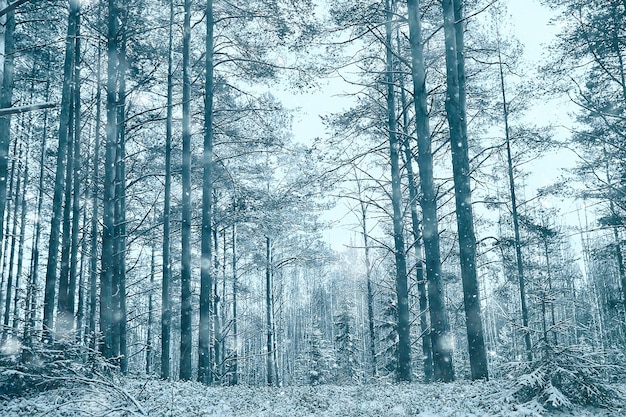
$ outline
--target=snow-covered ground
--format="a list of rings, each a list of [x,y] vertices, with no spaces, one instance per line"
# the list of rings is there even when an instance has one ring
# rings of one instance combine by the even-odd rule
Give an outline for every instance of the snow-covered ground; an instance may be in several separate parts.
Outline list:
[[[479,416],[534,416],[545,415],[568,416],[626,416],[626,410],[616,409],[612,410],[576,407],[566,411],[547,413],[534,411],[532,405],[521,407],[506,400],[506,389],[502,381],[476,382],[460,381],[449,384],[374,384],[343,386],[330,385],[291,387],[207,387],[195,382],[167,382],[155,380],[125,378],[107,381],[84,379],[78,382],[66,383],[62,387],[32,396],[16,398],[0,403],[0,416],[22,417],[49,416],[131,416],[137,415],[183,417],[201,416],[214,417],[310,417],[314,416],[335,417],[343,416],[347,417],[452,416],[460,417]]]

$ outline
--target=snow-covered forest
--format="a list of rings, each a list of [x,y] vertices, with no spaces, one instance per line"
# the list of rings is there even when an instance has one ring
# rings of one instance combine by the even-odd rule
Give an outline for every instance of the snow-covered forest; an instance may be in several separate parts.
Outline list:
[[[0,416],[458,416],[623,415],[626,401],[626,4],[623,0],[263,0],[0,0]]]

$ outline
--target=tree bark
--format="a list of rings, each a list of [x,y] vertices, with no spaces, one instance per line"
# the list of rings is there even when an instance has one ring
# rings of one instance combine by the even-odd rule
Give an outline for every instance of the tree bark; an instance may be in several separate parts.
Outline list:
[[[373,307],[374,305],[374,301],[372,277],[372,271],[370,255],[369,236],[367,226],[367,206],[363,199],[362,194],[361,183],[359,179],[355,177],[358,191],[361,213],[361,223],[363,239],[365,260],[366,276],[368,323],[369,337],[369,347],[372,364],[372,376],[376,378],[377,372],[377,358],[376,345],[375,322]]]
[[[119,342],[120,371],[125,375],[128,365],[126,320],[127,322],[126,301],[126,228],[126,129],[125,125],[126,101],[126,81],[127,59],[126,53],[127,37],[127,31],[126,27],[127,13],[125,3],[123,13],[120,14],[123,27],[121,34],[118,57],[118,78],[117,123],[116,170],[115,187],[115,200],[114,221],[115,273],[114,299],[113,304],[118,310],[115,325],[115,337]]]
[[[27,293],[26,311],[28,315],[28,319],[25,324],[24,337],[25,342],[28,346],[32,345],[32,332],[34,331],[37,312],[37,304],[38,296],[37,292],[39,277],[39,262],[42,218],[43,192],[43,186],[45,170],[46,151],[48,130],[48,111],[44,112],[43,128],[41,140],[39,167],[39,174],[37,200],[37,207],[32,250],[29,283]],[[50,83],[47,80],[45,90],[45,96],[48,100]],[[47,59],[47,69],[50,70],[50,57],[48,54]]]
[[[544,235],[543,239],[543,247],[546,264],[546,271],[548,287],[548,296],[545,298],[549,300],[550,307],[551,321],[551,332],[553,337],[554,347],[558,346],[558,336],[556,330],[555,310],[554,305],[554,300],[551,300],[553,296],[552,275],[552,270],[549,253],[548,237]],[[547,337],[546,340],[547,343]]]
[[[69,0],[70,12],[68,19],[68,28],[66,40],[64,66],[64,73],[61,103],[59,135],[54,189],[52,207],[52,212],[48,250],[48,259],[46,269],[46,275],[44,301],[43,335],[45,342],[49,343],[53,342],[55,288],[57,280],[57,272],[60,226],[63,204],[65,160],[67,151],[70,119],[70,105],[72,100],[71,87],[73,76],[73,64],[75,52],[75,38],[78,23],[77,19],[80,9],[80,2],[76,0]]]
[[[411,365],[411,356],[410,325],[406,257],[404,241],[404,233],[401,183],[399,158],[400,144],[397,137],[397,130],[394,68],[392,38],[392,27],[393,13],[390,0],[386,0],[385,4],[386,12],[385,32],[386,50],[387,117],[389,139],[392,186],[393,226],[395,253],[397,309],[398,354],[397,377],[398,381],[408,381],[412,380]]]
[[[274,377],[273,334],[272,287],[272,267],[271,240],[267,235],[265,239],[266,247],[266,260],[265,283],[265,297],[266,319],[266,332],[267,336],[266,343],[266,381],[268,386],[272,386],[275,384]]]
[[[11,198],[14,198],[13,211],[10,250],[8,265],[8,274],[6,294],[6,302],[4,307],[2,341],[6,340],[9,332],[10,315],[11,307],[11,296],[13,289],[14,272],[15,252],[17,245],[17,233],[20,204],[21,191],[21,187],[26,185],[22,180],[21,170],[22,168],[22,155],[23,157],[22,145],[20,144],[19,151],[19,155],[17,156],[16,179],[15,195]]]
[[[446,77],[447,83],[446,110],[449,126],[456,208],[456,214],[465,310],[469,357],[470,357],[471,380],[488,379],[488,367],[481,315],[481,307],[479,286],[476,267],[476,242],[473,221],[467,131],[465,112],[465,76],[463,52],[462,0],[442,0],[446,53]]]
[[[7,229],[11,228],[11,223],[12,214],[15,210],[16,202],[16,197],[14,193],[16,178],[19,183],[20,178],[19,174],[16,174],[17,164],[20,159],[18,156],[18,135],[15,135],[15,139],[13,143],[12,153],[13,157],[11,163],[8,186],[8,195],[6,207],[6,219],[4,219]],[[0,284],[0,289],[4,287],[6,280],[7,288],[12,286],[12,275],[8,273],[10,256],[9,253],[9,247],[13,248],[15,246],[10,244],[12,241],[11,236],[15,236],[9,233],[3,243],[3,247],[2,268],[0,272],[1,277]],[[3,294],[0,290],[0,314],[2,314],[2,323],[3,321],[5,308],[10,304],[10,294],[11,290],[8,288],[4,295],[5,300],[2,299]],[[3,336],[5,331],[0,331]],[[13,218],[15,217],[13,213]]]
[[[182,243],[181,278],[181,330],[180,353],[180,380],[191,380],[191,371],[192,331],[191,324],[192,315],[191,292],[191,163],[191,133],[190,96],[191,85],[190,76],[190,39],[191,31],[190,27],[191,7],[191,0],[184,0],[183,46],[183,89],[182,152],[182,222],[181,239]]]
[[[20,215],[19,228],[20,232],[19,236],[16,273],[15,292],[13,310],[12,334],[17,337],[20,318],[18,306],[20,298],[20,294],[21,290],[20,285],[23,270],[24,250],[26,226],[27,202],[26,197],[27,187],[29,183],[29,153],[30,148],[29,143],[26,143],[26,147],[24,159],[25,165],[23,175],[23,187],[20,199]],[[31,130],[30,127],[28,137],[31,138]]]
[[[618,273],[620,280],[620,284],[622,288],[623,303],[626,308],[626,269],[623,258],[621,241],[619,231],[616,225],[612,226],[613,236],[615,248],[615,255],[618,268]],[[609,209],[612,216],[616,217],[617,213],[612,198],[609,202]]]
[[[15,21],[14,12],[11,12],[0,18],[0,108],[7,108],[11,107],[13,94],[14,78],[14,43]],[[7,201],[8,160],[11,132],[11,114],[0,115],[0,259],[2,256],[4,237],[4,223]],[[8,3],[7,0],[0,0],[0,7],[6,8]],[[0,286],[0,309],[2,305],[2,292]]]
[[[74,118],[74,103],[73,86],[72,88],[72,100],[70,104],[70,123],[68,127],[68,141],[67,158],[65,166],[65,174],[64,197],[62,229],[61,240],[61,260],[58,289],[57,309],[56,318],[56,338],[66,339],[73,328],[73,314],[69,310],[69,305],[72,304],[73,311],[73,294],[70,296],[69,269],[69,263],[71,247],[71,212],[73,180],[72,171],[73,173],[74,126],[72,122]]]
[[[421,240],[420,226],[417,206],[418,198],[418,192],[413,167],[413,156],[410,146],[410,137],[408,133],[408,128],[409,120],[407,111],[403,111],[403,131],[405,138],[403,145],[405,156],[405,165],[407,172],[407,177],[409,188],[409,192],[411,215],[411,229],[413,237],[413,246],[416,262],[415,271],[418,290],[419,306],[419,316],[422,346],[422,360],[424,375],[424,382],[428,383],[432,380],[433,374],[432,351],[430,336],[430,331],[427,314],[428,314],[427,283],[424,273],[423,258],[423,251]],[[403,83],[401,81],[401,103],[403,109],[407,108],[407,104],[406,95]]]
[[[205,71],[204,133],[202,166],[203,167],[202,204],[201,254],[200,318],[199,339],[199,349],[198,381],[209,384],[211,377],[211,357],[210,353],[211,333],[210,325],[211,315],[211,292],[213,284],[212,257],[212,190],[213,174],[212,170],[213,160],[213,112],[214,58],[213,54],[214,42],[214,33],[213,0],[207,0],[206,4]]]
[[[71,205],[72,209],[72,219],[70,243],[69,282],[66,310],[71,316],[73,325],[69,328],[74,328],[75,305],[78,269],[79,245],[79,237],[81,210],[81,171],[82,167],[81,150],[81,82],[80,78],[82,61],[81,62],[80,19],[80,13],[77,16],[77,29],[75,49],[74,101],[74,115],[73,164],[72,168],[73,182],[73,192]],[[79,331],[81,327],[77,327],[73,330]]]
[[[9,171],[9,175],[7,195],[6,206],[5,210],[6,214],[4,222],[6,230],[10,228],[11,210],[11,203],[15,201],[13,195],[15,179],[15,173],[17,158],[13,157],[11,161],[11,166]],[[2,263],[0,273],[0,289],[5,287],[7,276],[7,266],[9,257],[7,254],[9,250],[10,236],[10,232],[4,240],[1,251],[3,255],[1,259]],[[0,313],[3,317],[5,297],[8,301],[9,296],[0,291]],[[17,155],[17,145],[18,141],[14,140],[11,155]]]
[[[419,0],[407,0],[409,19],[410,42],[412,57],[412,67],[411,72],[414,91],[415,122],[418,139],[418,165],[422,195],[421,202],[423,217],[423,236],[425,256],[426,274],[428,282],[428,299],[430,306],[431,332],[431,342],[433,355],[434,377],[435,381],[449,382],[454,380],[454,373],[452,359],[452,341],[442,287],[437,207],[437,198],[434,185],[433,170],[433,162],[429,121],[427,106],[427,96],[419,4]]]
[[[520,300],[526,353],[528,362],[532,362],[533,358],[532,348],[529,325],[529,315],[527,305],[527,299],[525,285],[524,267],[522,254],[519,221],[514,173],[510,140],[509,116],[503,68],[503,63],[501,57],[500,51],[498,51],[500,83],[503,102],[503,112],[505,128],[505,138],[507,154],[507,168],[509,183],[509,187],[514,230],[516,261],[520,295]]]
[[[238,333],[238,319],[237,304],[238,286],[237,263],[237,224],[235,220],[232,226],[232,267],[233,281],[232,285],[233,295],[232,309],[233,313],[233,344],[232,373],[232,384],[236,386],[239,382],[238,355],[239,346]],[[233,201],[233,214],[236,214],[237,206],[235,198]]]
[[[213,373],[215,380],[218,384],[221,382],[222,373],[220,371],[220,365],[222,364],[221,353],[221,341],[222,339],[220,319],[221,299],[218,290],[218,272],[220,268],[218,252],[219,244],[217,224],[214,223],[212,233],[213,231],[213,241],[214,249],[213,253],[214,269],[212,309],[213,343]],[[213,207],[217,207],[217,193],[214,189],[213,196]]]
[[[152,341],[153,313],[153,291],[155,279],[155,273],[156,269],[155,260],[155,248],[153,243],[151,250],[151,259],[150,282],[150,287],[148,295],[148,319],[147,324],[146,347],[146,365],[145,369],[146,375],[150,375],[152,368],[152,356],[153,352]]]
[[[272,358],[274,377],[274,385],[278,387],[282,386],[281,379],[279,351],[278,345],[279,341],[279,333],[277,330],[277,316],[280,320],[280,310],[280,305],[276,301],[276,294],[277,290],[280,298],[281,295],[282,287],[275,288],[274,280],[276,272],[274,254],[273,250],[270,247],[270,257],[271,273],[270,282],[272,289],[270,297],[271,307],[271,315],[272,319],[271,321],[272,343]]]
[[[117,85],[118,47],[117,37],[118,33],[118,12],[115,0],[108,0],[107,58],[107,88],[106,111],[107,115],[106,130],[103,212],[102,245],[100,281],[100,329],[103,339],[101,346],[101,352],[105,358],[112,358],[114,354],[114,324],[115,320],[114,316],[116,309],[112,301],[113,290],[112,286],[115,266],[115,241],[114,237],[115,219],[114,215],[115,209],[115,181],[116,169],[115,162],[117,143],[117,115],[116,111],[117,105],[116,97]]]
[[[89,292],[90,296],[89,305],[89,326],[90,350],[95,351],[97,347],[96,323],[97,307],[97,278],[98,272],[97,268],[98,256],[99,226],[98,222],[99,216],[99,168],[101,163],[100,158],[101,111],[102,107],[101,64],[101,41],[98,40],[97,52],[96,75],[96,92],[95,97],[96,105],[95,136],[94,141],[93,156],[92,187],[91,192],[92,206],[90,252],[89,281]],[[97,18],[99,22],[102,14],[102,0],[99,0]]]
[[[88,224],[87,215],[87,210],[83,208],[82,217],[82,240],[80,250],[80,264],[78,267],[78,300],[76,318],[76,323],[77,335],[76,340],[84,346],[89,346],[85,324],[86,289],[85,284],[86,278],[85,269],[86,269],[85,265],[87,261]]]
[[[170,242],[170,214],[171,184],[171,162],[172,118],[173,72],[173,61],[172,63],[173,43],[174,1],[170,0],[170,7],[168,50],[167,98],[166,134],[165,151],[165,178],[164,201],[163,224],[162,259],[163,266],[161,302],[162,306],[161,319],[161,369],[160,374],[161,378],[166,380],[170,378],[170,349],[171,327],[170,289],[171,273]]]
[[[228,335],[229,328],[227,322],[226,290],[227,286],[227,266],[228,262],[227,249],[227,235],[228,227],[225,225],[222,231],[222,283],[222,295],[221,302],[222,306],[220,309],[220,335],[219,339],[220,349],[219,374],[222,382],[226,375],[226,368],[228,356],[226,340]]]

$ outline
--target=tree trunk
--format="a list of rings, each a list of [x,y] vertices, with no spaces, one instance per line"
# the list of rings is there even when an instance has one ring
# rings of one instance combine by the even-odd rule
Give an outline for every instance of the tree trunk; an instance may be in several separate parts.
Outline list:
[[[413,154],[410,143],[411,138],[409,134],[409,122],[408,104],[403,76],[399,77],[401,97],[400,105],[403,110],[402,115],[403,124],[402,129],[404,137],[403,144],[409,192],[411,215],[411,229],[413,237],[413,247],[416,259],[415,270],[418,290],[419,308],[419,316],[422,346],[422,360],[424,375],[424,382],[428,383],[432,380],[433,374],[432,351],[430,336],[430,331],[427,314],[428,314],[427,281],[424,273],[423,256],[423,250],[421,242],[421,236],[418,212],[418,191],[415,174],[413,168]],[[398,54],[401,54],[400,34],[399,30],[396,30],[397,46],[396,44]]]
[[[38,296],[37,292],[39,277],[39,263],[42,217],[43,196],[47,139],[48,131],[48,111],[44,112],[43,129],[41,141],[39,165],[39,174],[36,217],[31,259],[30,276],[27,294],[27,301],[26,310],[29,317],[25,324],[24,339],[28,347],[32,344],[32,332],[34,331],[37,312],[37,304]],[[48,100],[50,83],[46,81],[45,94],[46,100]],[[50,57],[48,54],[47,59],[47,69],[50,70]]]
[[[613,225],[612,229],[613,233],[613,237],[615,244],[615,252],[616,260],[618,267],[618,273],[620,280],[620,284],[622,288],[623,303],[626,309],[626,270],[622,253],[622,247],[618,227]],[[610,212],[612,216],[617,216],[614,202],[610,199],[609,204]]]
[[[14,10],[0,18],[0,108],[6,108],[10,107],[12,103],[14,80],[14,43],[15,21]],[[7,199],[8,160],[11,132],[11,115],[0,116],[0,258],[2,258],[3,245],[5,232],[4,222],[6,210]],[[8,3],[6,0],[0,0],[0,8],[6,8]],[[0,309],[2,305],[2,292],[0,287]]]
[[[70,107],[72,99],[71,88],[73,77],[73,63],[75,52],[75,42],[80,4],[79,0],[69,0],[70,10],[65,50],[64,69],[60,116],[59,139],[57,151],[56,171],[55,176],[50,233],[48,248],[48,258],[46,270],[46,277],[44,299],[43,335],[45,342],[49,343],[53,341],[55,288],[57,280],[57,269],[59,242],[62,203],[64,187],[64,181],[65,161],[68,143],[68,137],[70,121]]]
[[[118,329],[114,328],[115,315],[116,309],[112,302],[113,288],[112,288],[115,263],[115,241],[114,236],[115,220],[114,216],[115,208],[115,177],[116,171],[115,160],[117,144],[117,117],[116,110],[117,104],[116,100],[118,55],[117,51],[118,13],[115,0],[108,0],[107,60],[107,95],[106,108],[107,112],[105,158],[104,183],[103,218],[101,264],[100,281],[100,329],[103,336],[101,351],[105,358],[112,358],[114,354],[114,332]]]
[[[152,244],[151,253],[151,260],[150,283],[150,287],[148,295],[148,317],[147,326],[146,349],[146,367],[145,369],[146,375],[150,375],[152,368],[152,350],[153,352],[152,343],[153,312],[153,291],[155,279],[155,273],[156,269],[155,260],[155,248]]]
[[[202,220],[201,239],[201,272],[200,305],[199,349],[198,381],[205,383],[211,382],[211,361],[210,348],[211,336],[210,331],[211,309],[211,290],[213,285],[212,256],[212,190],[213,174],[212,170],[213,152],[213,89],[214,63],[213,58],[214,37],[213,0],[207,0],[206,4],[205,71],[204,135],[203,150]]]
[[[266,236],[266,253],[265,294],[266,320],[266,331],[267,335],[266,346],[266,381],[268,386],[274,386],[274,375],[273,336],[273,326],[272,303],[272,277],[271,242],[270,238]]]
[[[75,54],[74,63],[73,95],[71,106],[71,114],[73,118],[73,124],[69,126],[68,131],[70,136],[68,146],[65,180],[65,204],[63,214],[62,248],[61,269],[59,283],[59,294],[57,310],[57,332],[66,338],[74,329],[74,321],[76,290],[76,281],[78,258],[78,238],[80,214],[80,171],[81,167],[80,150],[81,119],[80,94],[80,13],[77,13],[76,20]]]
[[[119,51],[118,66],[118,78],[117,131],[118,137],[116,151],[115,207],[115,232],[115,275],[114,300],[113,305],[118,308],[115,326],[116,337],[119,341],[120,371],[126,374],[128,363],[126,325],[127,318],[126,307],[126,226],[126,171],[125,167],[126,155],[125,105],[126,91],[126,72],[127,68],[126,47],[127,42],[126,21],[126,10],[124,10],[121,20],[123,26]]]
[[[220,309],[220,315],[219,319],[221,324],[219,341],[221,354],[218,369],[221,380],[223,382],[226,375],[226,363],[228,355],[226,345],[226,341],[228,333],[226,300],[227,276],[227,266],[228,262],[227,251],[227,226],[224,226],[222,233],[222,297],[221,301],[222,305]]]
[[[15,202],[14,190],[16,173],[16,164],[18,160],[17,155],[17,143],[18,145],[17,135],[15,135],[15,139],[13,142],[13,146],[11,154],[14,156],[11,161],[6,204],[6,217],[3,221],[8,232],[9,231],[12,211],[11,204]],[[11,241],[9,232],[4,240],[3,245],[2,252],[4,255],[2,258],[2,268],[0,272],[1,277],[0,284],[0,289],[4,288],[8,273],[7,272],[9,256],[7,254],[9,250],[9,245]],[[0,314],[3,314],[5,308],[4,300],[8,304],[10,301],[10,295],[7,293],[3,298],[3,294],[0,290]]]
[[[180,380],[191,380],[192,323],[191,284],[191,247],[190,243],[191,237],[191,134],[190,93],[191,88],[190,73],[190,28],[191,0],[184,0],[183,48],[183,89],[182,154],[182,223],[181,238],[182,242],[181,281],[181,330],[180,353]],[[209,269],[211,261],[209,258]],[[204,258],[202,262],[207,262]]]
[[[72,322],[70,329],[74,327],[75,305],[77,281],[78,269],[79,245],[79,238],[81,203],[81,177],[82,161],[80,153],[81,149],[81,82],[80,78],[81,74],[80,66],[82,65],[81,57],[80,26],[80,13],[77,17],[77,29],[75,51],[74,101],[74,121],[73,160],[72,173],[73,177],[72,216],[69,271],[69,283],[66,310],[71,316]],[[80,327],[76,327],[75,331],[79,331]]]
[[[367,207],[363,199],[360,179],[356,178],[356,182],[357,186],[361,211],[361,223],[364,247],[366,275],[367,299],[368,322],[369,338],[369,347],[372,364],[372,376],[376,378],[377,372],[377,361],[375,323],[373,307],[374,303],[373,287],[372,282],[372,271],[370,255],[369,236],[367,226]]]
[[[12,235],[9,232],[4,240],[3,247],[2,268],[0,272],[1,277],[0,284],[0,313],[2,316],[1,322],[3,322],[5,308],[10,305],[10,287],[12,287],[12,275],[8,273],[10,255],[8,255],[9,250],[9,246],[14,247],[14,245],[10,245]],[[16,197],[14,193],[15,183],[16,176],[19,182],[20,176],[16,172],[16,166],[19,159],[17,154],[18,136],[16,134],[11,154],[15,156],[12,158],[8,185],[8,191],[6,205],[6,217],[4,223],[9,230],[12,213],[15,209],[10,204],[16,205]],[[7,291],[3,298],[2,289],[5,285],[6,280]],[[0,331],[3,335],[5,331]]]
[[[217,225],[213,224],[213,240],[214,250],[213,254],[214,266],[213,292],[212,321],[214,339],[213,340],[213,374],[216,382],[220,384],[222,375],[220,371],[220,366],[222,362],[221,357],[221,339],[222,339],[220,319],[221,299],[218,290],[218,272],[220,268],[218,252],[219,244]],[[217,194],[214,189],[213,196],[213,207],[217,207]]]
[[[7,18],[5,13],[0,16],[0,82],[3,82],[4,78],[4,67],[6,55],[5,51],[6,41],[6,28]],[[0,0],[0,10],[3,11],[8,8],[8,0]]]
[[[239,344],[238,337],[238,326],[237,303],[238,286],[237,265],[237,245],[236,241],[237,237],[237,224],[235,221],[232,226],[232,264],[233,284],[232,282],[233,298],[232,306],[233,312],[233,340],[232,377],[232,384],[237,385],[239,381],[238,357]],[[233,200],[233,214],[235,214],[237,209],[236,200]]]
[[[94,352],[97,347],[96,322],[97,306],[97,272],[99,226],[98,222],[99,214],[99,168],[101,163],[100,158],[101,111],[102,106],[101,65],[101,43],[98,39],[96,71],[96,95],[95,93],[96,107],[95,136],[93,154],[92,189],[92,206],[91,229],[89,279],[90,297],[89,306],[89,326],[90,348]],[[102,14],[102,1],[99,0],[97,18],[99,22]]]
[[[273,254],[270,248],[271,257],[270,255],[271,273],[270,284],[272,285],[272,289],[270,298],[271,306],[271,318],[272,347],[271,351],[275,386],[280,387],[281,385],[281,375],[279,369],[279,365],[280,365],[278,353],[279,353],[278,346],[278,333],[276,329],[276,317],[281,315],[276,313],[276,308],[274,282],[274,269],[273,267],[274,263]]]
[[[548,243],[547,237],[543,237],[543,245],[544,253],[546,264],[546,271],[548,287],[548,295],[547,297],[550,301],[551,327],[551,331],[555,348],[558,344],[558,338],[555,326],[556,326],[555,313],[554,302],[553,298],[552,275]]]
[[[409,192],[411,213],[411,227],[413,238],[413,247],[415,254],[416,262],[415,271],[418,290],[419,306],[419,315],[422,346],[422,359],[424,375],[424,382],[428,383],[432,380],[433,374],[432,351],[428,321],[428,311],[427,284],[423,264],[423,252],[421,241],[420,227],[417,207],[418,193],[415,177],[412,164],[413,157],[409,142],[410,138],[408,132],[408,115],[406,111],[403,112],[403,132],[406,138],[403,142],[405,155],[405,163],[409,188]],[[406,108],[406,98],[404,86],[401,83],[401,98],[402,108]]]
[[[425,254],[426,274],[428,282],[428,298],[430,306],[431,332],[431,342],[433,355],[434,377],[435,381],[449,382],[455,379],[452,360],[452,341],[442,287],[437,207],[437,198],[434,185],[433,170],[433,162],[427,103],[427,96],[419,4],[419,0],[407,0],[409,19],[410,41],[412,56],[412,67],[411,72],[414,90],[414,100],[416,127],[418,139],[418,165],[422,195],[421,202],[423,217],[423,237]]]
[[[73,169],[74,131],[74,126],[72,122],[74,118],[74,95],[70,104],[70,124],[68,127],[68,142],[67,157],[65,169],[65,179],[62,232],[61,239],[61,263],[58,288],[56,334],[56,338],[66,339],[73,328],[73,315],[69,310],[68,306],[72,303],[72,311],[73,309],[73,297],[70,303],[69,282],[69,262],[71,246],[71,222],[70,218],[71,212],[72,196],[73,178],[72,173]]]
[[[25,165],[23,175],[23,187],[20,199],[20,224],[19,228],[20,232],[18,244],[17,264],[16,273],[15,292],[13,310],[13,315],[12,332],[14,337],[17,337],[19,324],[20,320],[18,306],[20,298],[20,283],[23,269],[24,249],[26,226],[27,202],[26,198],[27,196],[26,192],[29,181],[29,153],[30,148],[29,143],[26,143],[25,158],[24,156]],[[29,131],[28,138],[31,139],[31,129],[29,126]],[[31,124],[32,126],[32,120],[30,120]]]
[[[168,46],[167,102],[166,131],[165,154],[165,178],[164,201],[163,223],[162,260],[163,267],[162,278],[162,288],[161,301],[162,305],[161,320],[161,369],[160,374],[161,378],[166,380],[170,378],[170,349],[171,327],[170,289],[171,273],[170,242],[170,214],[171,184],[171,157],[172,123],[173,67],[172,59],[173,45],[174,0],[170,0],[170,7],[169,31]]]
[[[476,266],[476,242],[473,221],[473,213],[471,199],[470,171],[468,151],[467,122],[465,115],[465,76],[463,52],[462,0],[443,0],[444,26],[446,53],[446,77],[447,83],[446,112],[449,125],[456,207],[456,213],[462,278],[469,354],[472,380],[488,379],[488,365],[482,324],[480,294]]]
[[[395,108],[395,85],[392,38],[392,27],[393,13],[390,0],[386,0],[385,4],[386,10],[385,36],[386,42],[386,68],[388,132],[389,138],[392,187],[393,225],[396,272],[396,289],[398,314],[397,318],[398,346],[398,358],[397,377],[399,381],[410,381],[412,376],[411,371],[411,357],[410,324],[405,246],[404,242],[402,198],[399,158],[400,143],[397,138],[397,124]]]
[[[22,146],[20,143],[19,154],[17,157],[16,178],[16,188],[15,193],[12,198],[14,199],[12,224],[10,250],[8,265],[8,273],[5,308],[3,318],[3,325],[2,340],[5,341],[9,332],[9,328],[11,305],[11,296],[13,289],[15,250],[17,246],[17,231],[20,205],[21,187],[23,184],[21,172],[22,166],[22,158],[23,154],[22,150]]]
[[[82,214],[82,240],[80,250],[80,264],[78,268],[78,300],[76,317],[77,341],[85,346],[88,346],[88,341],[86,335],[86,329],[84,324],[86,299],[85,276],[85,264],[87,260],[86,254],[87,252],[87,238],[88,234],[87,211],[85,208]]]
[[[170,210],[171,188],[171,151],[172,129],[172,97],[173,91],[172,70],[173,36],[174,4],[173,0],[170,3],[169,35],[168,40],[168,63],[167,86],[167,105],[166,128],[165,159],[165,179],[164,202],[163,224],[162,261],[163,265],[161,303],[162,301],[161,324],[161,378],[166,380],[170,378],[170,349],[171,327],[170,289],[171,273],[170,244]]]
[[[618,7],[613,5],[611,12],[614,23],[613,24],[612,38],[611,45],[618,60],[618,65],[620,76],[620,85],[622,89],[622,99],[626,101],[626,76],[624,64],[623,52],[620,43],[621,34],[619,29],[622,27],[621,18],[618,13]],[[612,228],[615,241],[615,253],[618,266],[618,272],[622,289],[623,303],[625,313],[626,315],[626,268],[622,253],[622,247],[618,228],[614,225]],[[615,204],[612,198],[609,198],[609,208],[611,216],[617,216],[615,209]]]
[[[516,261],[520,295],[520,299],[524,337],[527,360],[532,363],[533,358],[529,324],[529,318],[525,285],[524,267],[521,248],[521,243],[519,221],[513,165],[510,139],[508,103],[507,102],[503,66],[500,52],[498,49],[499,71],[503,104],[503,112],[505,127],[505,136],[507,155],[507,167],[509,182],[509,187],[514,230]]]

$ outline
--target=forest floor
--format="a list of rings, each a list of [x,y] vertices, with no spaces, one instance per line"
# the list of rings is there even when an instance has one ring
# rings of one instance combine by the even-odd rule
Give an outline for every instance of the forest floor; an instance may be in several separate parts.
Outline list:
[[[507,398],[507,381],[472,382],[460,381],[448,384],[398,384],[330,385],[287,387],[209,387],[193,382],[171,382],[133,378],[119,378],[104,380],[78,378],[66,381],[56,388],[43,392],[0,401],[0,416],[14,417],[59,416],[150,416],[193,417],[197,416],[226,417],[385,417],[418,416],[426,417],[445,416],[465,417],[476,416],[626,416],[626,408],[604,409],[575,406],[566,410],[548,412],[535,402],[519,405]]]

